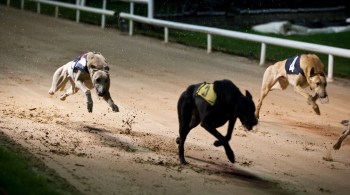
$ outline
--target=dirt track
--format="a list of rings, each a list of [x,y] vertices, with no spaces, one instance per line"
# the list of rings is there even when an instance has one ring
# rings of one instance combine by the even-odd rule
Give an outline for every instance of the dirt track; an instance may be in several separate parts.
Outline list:
[[[175,141],[178,134],[176,107],[178,96],[189,84],[226,78],[231,79],[243,92],[246,88],[252,93],[256,103],[258,97],[264,68],[258,66],[256,61],[219,53],[207,54],[204,50],[186,47],[172,43],[165,44],[158,40],[138,36],[130,37],[115,30],[103,30],[98,27],[81,24],[0,6],[0,79],[2,83],[0,87],[0,130],[37,156],[82,192],[88,194],[263,194],[282,194],[295,193],[316,194],[329,192],[333,194],[347,194],[350,189],[347,180],[350,174],[350,138],[344,142],[340,151],[335,152],[330,148],[344,128],[339,123],[342,119],[350,119],[350,88],[349,81],[337,81],[328,85],[330,104],[320,105],[322,116],[315,115],[302,97],[296,94],[289,88],[285,91],[276,91],[269,94],[261,110],[261,118],[255,132],[245,132],[237,122],[233,137],[230,143],[236,155],[237,163],[233,164],[229,163],[222,147],[217,148],[213,146],[215,139],[199,126],[189,134],[185,148],[187,159],[191,165],[180,166],[177,157],[177,147]],[[105,102],[94,94],[94,113],[87,113],[84,94],[80,93],[69,97],[63,102],[58,99],[60,92],[51,97],[47,93],[50,86],[52,75],[57,68],[81,53],[94,50],[101,51],[110,63],[112,80],[111,95],[120,108],[121,113],[113,113]],[[219,129],[225,133],[226,126]]]

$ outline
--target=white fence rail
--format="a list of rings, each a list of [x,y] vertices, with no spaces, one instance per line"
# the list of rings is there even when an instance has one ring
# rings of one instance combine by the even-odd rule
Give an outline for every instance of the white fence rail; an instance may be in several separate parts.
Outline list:
[[[293,48],[297,49],[306,50],[319,53],[328,54],[328,80],[331,81],[333,80],[333,56],[338,56],[348,58],[350,58],[350,50],[346,49],[316,44],[290,40],[259,35],[257,35],[239,32],[209,27],[194,25],[180,23],[155,19],[124,13],[120,13],[120,17],[130,20],[157,26],[164,27],[164,41],[168,42],[169,27],[170,28],[203,33],[207,34],[207,52],[210,53],[212,49],[212,35],[217,35],[234,38],[250,41],[259,42],[261,43],[260,65],[262,65],[265,63],[266,49],[267,44],[275,45],[283,47]],[[130,35],[132,35],[133,30],[133,26],[129,26]]]
[[[116,13],[115,12],[111,10],[106,10],[106,4],[107,0],[103,0],[102,5],[102,9],[84,6],[82,2],[85,2],[85,0],[76,0],[76,4],[63,3],[61,2],[46,0],[26,0],[29,1],[37,2],[37,13],[39,13],[40,15],[41,9],[41,5],[39,4],[46,4],[55,6],[55,16],[57,19],[59,11],[59,7],[62,7],[76,10],[76,22],[79,22],[80,18],[80,11],[84,11],[99,14],[101,14],[101,27],[104,28],[105,26],[105,16],[112,16]],[[21,10],[25,9],[24,8],[25,0],[21,0]],[[7,0],[7,3],[6,1],[7,6],[10,6],[11,1]],[[135,0],[136,1],[146,1],[144,0]],[[133,0],[129,0],[129,1],[133,1]]]

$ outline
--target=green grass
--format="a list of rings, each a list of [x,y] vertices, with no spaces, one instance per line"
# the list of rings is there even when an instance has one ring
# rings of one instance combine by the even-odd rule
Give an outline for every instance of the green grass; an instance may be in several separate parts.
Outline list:
[[[5,194],[27,194],[44,195],[49,194],[53,195],[66,194],[80,194],[75,189],[62,181],[62,179],[57,179],[57,177],[53,171],[48,169],[42,162],[36,158],[30,155],[30,153],[19,146],[13,143],[10,139],[5,137],[4,135],[0,135],[0,194],[5,191]]]
[[[259,43],[218,36],[213,36],[212,46],[214,51],[219,51],[251,58],[259,59],[261,43]],[[265,35],[268,36],[293,40],[324,45],[337,47],[341,48],[350,49],[350,32],[342,32],[344,33],[305,35],[297,35],[287,36],[271,34]],[[206,48],[206,35],[202,33],[197,33],[193,32],[169,29],[169,39],[171,42],[175,42],[195,47]],[[312,53],[312,51],[306,51],[271,45],[267,45],[266,60],[272,62],[303,53]],[[350,78],[350,58],[345,58],[334,56],[334,76]],[[136,29],[134,33],[138,33],[163,39],[163,29],[156,27],[149,27],[150,28]],[[101,16],[97,14],[93,14],[85,12],[81,12],[80,18],[82,22],[100,26]],[[107,4],[107,9],[113,10],[117,12],[129,12],[129,3],[115,1]],[[60,18],[75,20],[75,10],[60,8]],[[117,17],[106,17],[106,26],[116,28],[118,27]],[[42,4],[42,8],[41,9],[43,14],[54,15],[54,7],[52,6]],[[145,5],[135,4],[135,14],[144,15],[147,13]],[[28,1],[25,1],[25,9],[27,10],[36,11],[36,3]],[[327,68],[328,60],[328,55],[316,53],[321,59]],[[93,7],[102,7],[102,1],[91,1],[91,4],[87,5]],[[11,0],[11,6],[20,8],[20,0]],[[239,29],[234,29],[237,31],[255,34],[260,34],[251,30]],[[5,4],[7,0],[0,0],[0,4]],[[63,2],[67,2],[70,0],[60,0]],[[142,24],[144,28],[149,26]],[[137,28],[137,23],[135,25]]]

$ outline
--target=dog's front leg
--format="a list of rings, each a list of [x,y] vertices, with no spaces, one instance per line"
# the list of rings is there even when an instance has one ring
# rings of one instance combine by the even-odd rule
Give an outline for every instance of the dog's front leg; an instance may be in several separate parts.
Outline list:
[[[110,96],[110,94],[108,91],[104,97],[103,95],[103,99],[107,102],[114,112],[119,112],[119,108],[114,102]]]
[[[235,161],[235,157],[234,153],[229,144],[226,140],[225,142],[225,137],[220,134],[215,127],[209,124],[204,121],[201,124],[201,126],[218,139],[219,143],[220,141],[224,147],[225,151],[225,152],[227,156],[230,161],[230,162],[234,163]]]
[[[85,93],[87,100],[87,106],[88,112],[90,112],[91,113],[93,109],[93,103],[90,90],[87,88],[81,80],[76,80],[75,83],[76,83],[76,87],[80,89]]]
[[[217,146],[221,146],[225,143],[223,142],[229,142],[231,139],[235,123],[237,119],[237,117],[233,117],[233,118],[229,120],[229,122],[226,137],[225,135],[224,140],[217,140],[214,142],[214,146],[219,147]]]
[[[319,106],[314,102],[317,100],[318,96],[316,95],[313,97],[304,90],[300,85],[296,85],[294,88],[294,91],[299,94],[305,97],[306,99],[307,97],[307,103],[312,106],[313,110],[317,113],[316,114],[320,115],[320,113]]]
[[[87,90],[85,93],[87,100],[87,106],[88,112],[90,112],[91,113],[93,109],[93,103],[90,90]]]
[[[75,83],[74,82],[70,77],[69,80],[71,84],[71,85],[65,92],[65,93],[60,96],[60,100],[64,101],[66,98],[67,97],[70,95],[71,95],[77,92],[79,90],[75,87]]]

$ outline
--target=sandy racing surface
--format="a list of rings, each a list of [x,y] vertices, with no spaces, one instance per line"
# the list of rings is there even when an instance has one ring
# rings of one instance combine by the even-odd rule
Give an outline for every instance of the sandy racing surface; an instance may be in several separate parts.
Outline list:
[[[0,81],[0,130],[39,158],[47,165],[85,194],[295,194],[318,194],[322,193],[347,194],[350,189],[348,182],[350,171],[350,138],[344,141],[341,151],[332,151],[332,146],[345,128],[339,122],[350,117],[350,81],[339,80],[328,85],[330,104],[320,104],[321,116],[316,115],[303,97],[294,93],[292,88],[282,91],[271,92],[267,97],[262,107],[259,123],[254,131],[246,133],[237,121],[230,144],[235,152],[237,163],[231,164],[227,159],[222,147],[213,147],[214,137],[200,127],[194,128],[189,135],[185,146],[185,155],[190,164],[185,166],[179,165],[175,140],[178,134],[176,106],[179,95],[189,84],[226,78],[232,80],[243,92],[246,88],[251,92],[256,103],[259,94],[264,67],[259,67],[257,61],[220,53],[207,54],[205,50],[187,47],[172,43],[165,44],[158,40],[140,36],[130,37],[115,30],[103,30],[98,27],[86,25],[0,6]],[[48,95],[53,73],[60,66],[87,51],[101,51],[110,64],[112,82],[110,91],[113,99],[120,109],[120,113],[113,113],[107,104],[93,92],[94,108],[93,113],[87,113],[85,95],[79,92],[63,101],[59,100],[60,91],[52,96]],[[226,134],[226,125],[219,130]]]

